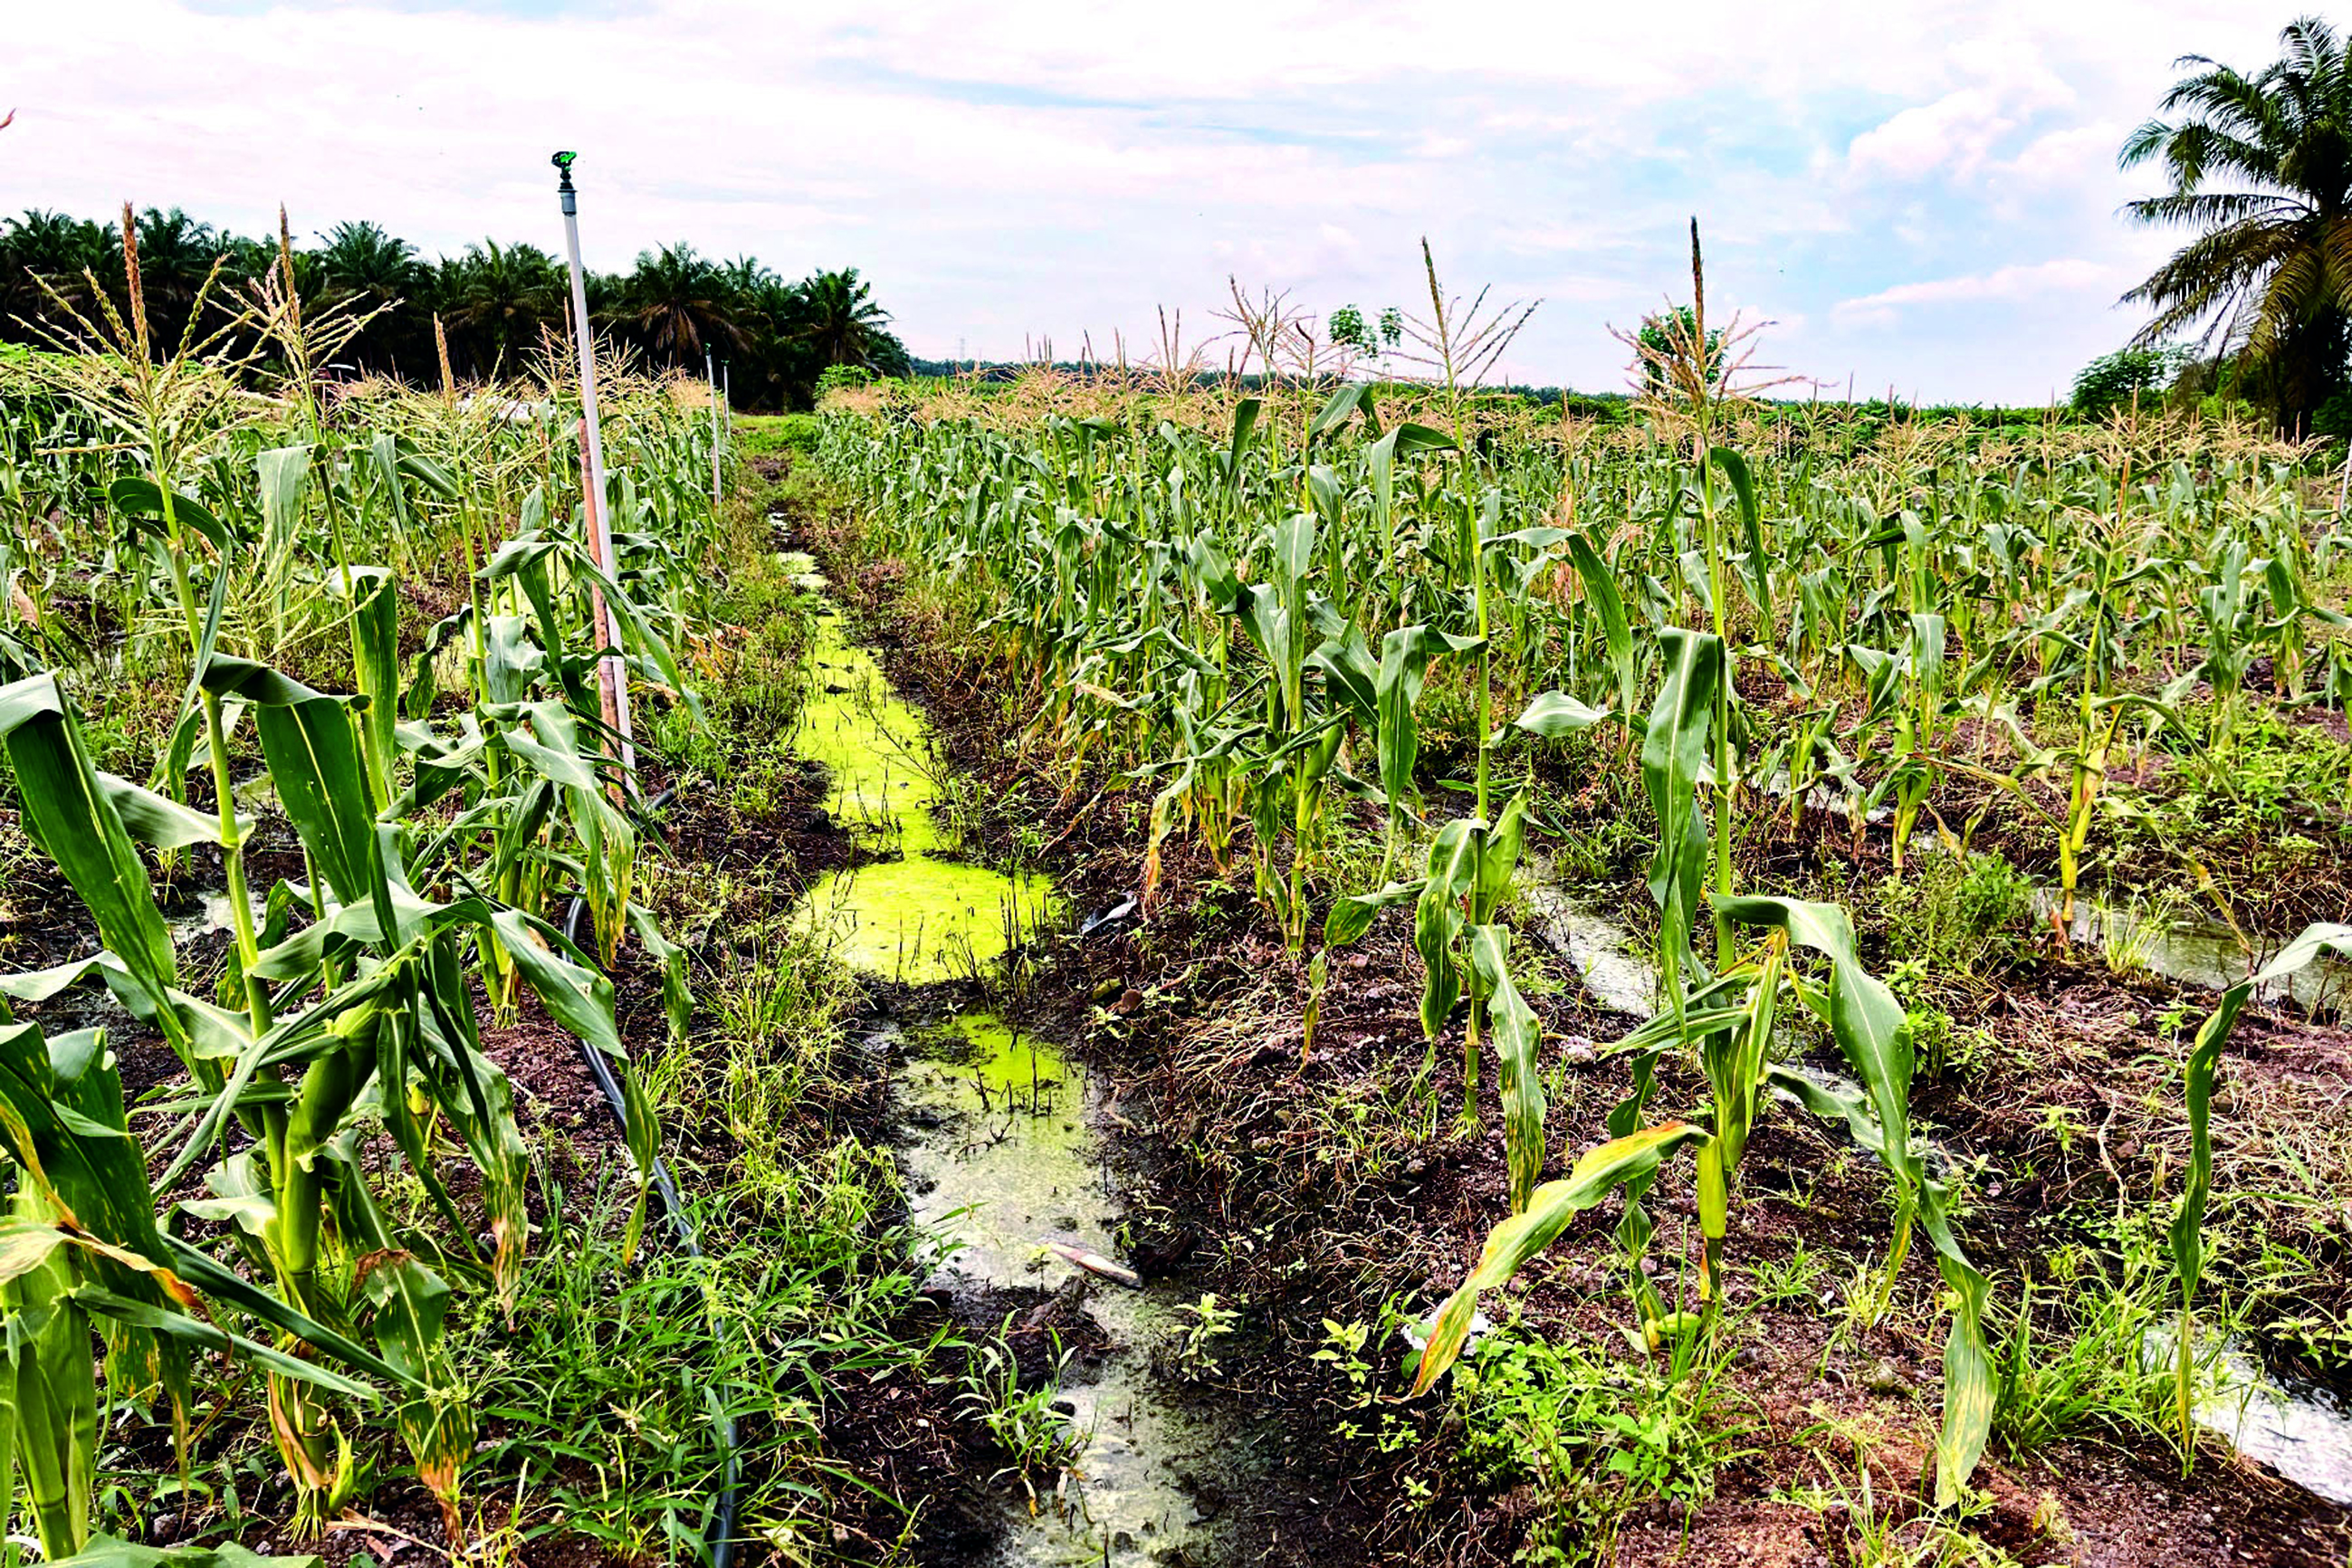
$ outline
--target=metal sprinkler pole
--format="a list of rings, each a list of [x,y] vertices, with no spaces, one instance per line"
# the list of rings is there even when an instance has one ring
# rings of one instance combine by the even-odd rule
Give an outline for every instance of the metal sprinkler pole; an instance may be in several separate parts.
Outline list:
[[[711,350],[706,345],[706,370],[711,395],[712,470],[712,489],[714,508],[721,504],[721,417],[719,382]]]
[[[591,492],[584,506],[592,535],[592,549],[599,565],[617,581],[606,503],[609,493],[602,444],[595,380],[592,329],[589,321],[578,230],[575,190],[571,176],[575,152],[557,152],[551,160],[560,172],[559,193],[566,233],[572,310],[579,361]],[[616,650],[600,660],[600,677],[613,695],[614,726],[620,735],[624,772],[635,774],[635,762],[625,669]],[[602,597],[601,588],[595,595],[601,637],[609,649],[621,647],[620,621]]]

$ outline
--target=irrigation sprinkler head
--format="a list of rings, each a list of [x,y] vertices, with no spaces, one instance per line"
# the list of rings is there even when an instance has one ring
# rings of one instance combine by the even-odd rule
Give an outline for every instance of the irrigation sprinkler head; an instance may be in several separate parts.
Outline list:
[[[573,195],[575,190],[572,181],[572,168],[578,156],[576,151],[558,151],[551,155],[551,163],[560,173],[559,193],[568,196]]]

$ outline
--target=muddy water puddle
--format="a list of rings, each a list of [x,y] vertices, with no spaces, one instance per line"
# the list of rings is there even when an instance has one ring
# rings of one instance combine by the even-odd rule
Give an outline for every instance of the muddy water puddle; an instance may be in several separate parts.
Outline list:
[[[2317,1496],[2342,1505],[2352,1506],[2352,1405],[2337,1394],[2300,1376],[2267,1370],[2253,1343],[2234,1336],[2206,1352],[2210,1356],[2200,1369],[2190,1415],[2198,1426],[2230,1442],[2242,1454],[2267,1464],[2281,1476]],[[2150,1368],[2169,1371],[2175,1360],[2177,1341],[2169,1331],[2150,1331],[2142,1345],[2143,1359]]]
[[[1537,860],[1519,882],[1519,889],[1543,942],[1570,965],[1589,994],[1603,1006],[1637,1019],[1647,1019],[1656,1011],[1662,980],[1655,963],[1634,951],[1633,936],[1621,926],[1604,917],[1557,880],[1549,865]]]
[[[2065,933],[2068,942],[2097,950],[2120,970],[2138,969],[2185,984],[2219,992],[2247,978],[2281,943],[2256,937],[2244,940],[2225,922],[2171,912],[2105,905],[2077,893],[2070,920],[2060,919],[2065,901],[2057,890],[2041,889],[2034,898],[2035,918]],[[2303,969],[2256,987],[2252,1001],[2264,1005],[2291,1005],[2307,1013],[2339,1015],[2352,996],[2352,965],[2325,956]]]
[[[901,1083],[902,1101],[915,1141],[902,1157],[912,1216],[937,1238],[939,1258],[926,1288],[949,1293],[965,1318],[994,1317],[1013,1334],[1041,1341],[1029,1353],[1060,1364],[1054,1407],[1072,1448],[1057,1473],[1044,1468],[1010,1491],[1013,1521],[986,1563],[1003,1565],[1206,1563],[1220,1561],[1221,1528],[1244,1479],[1235,1459],[1249,1446],[1239,1413],[1183,1385],[1168,1359],[1193,1322],[1197,1298],[1165,1281],[1134,1288],[1071,1262],[1072,1254],[1122,1269],[1124,1204],[1109,1180],[1091,1121],[1100,1103],[1087,1074],[1044,1043],[983,1013],[966,1013],[919,1049]]]

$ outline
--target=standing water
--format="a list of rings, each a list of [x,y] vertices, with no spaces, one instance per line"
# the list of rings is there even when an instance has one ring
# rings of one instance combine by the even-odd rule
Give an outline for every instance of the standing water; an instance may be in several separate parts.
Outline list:
[[[932,813],[940,796],[928,730],[915,710],[893,693],[870,652],[845,640],[839,616],[827,612],[820,621],[810,691],[794,740],[797,754],[825,765],[831,782],[825,807],[834,819],[876,849],[898,856],[832,874],[811,891],[806,917],[830,935],[835,955],[860,972],[912,984],[978,976],[1050,916],[1052,893],[1045,879],[1026,873],[1011,877],[974,864],[940,858],[946,846]]]
[[[985,1012],[957,1015],[940,1038],[912,1041],[897,1023],[878,1022],[868,1044],[883,1060],[913,1057],[901,1089],[911,1142],[902,1159],[912,1215],[939,1243],[929,1287],[952,1296],[966,1321],[1002,1321],[1014,1337],[1047,1341],[1045,1361],[1066,1363],[1048,1417],[1060,1420],[1061,1459],[1003,1480],[1011,1521],[990,1562],[1002,1565],[1201,1563],[1215,1561],[1216,1527],[1235,1477],[1241,1422],[1187,1393],[1173,1349],[1191,1331],[1194,1365],[1215,1350],[1194,1302],[1169,1284],[1137,1285],[1119,1258],[1125,1215],[1090,1125],[1097,1097],[1083,1069]],[[814,650],[813,686],[794,742],[797,754],[827,767],[829,814],[885,858],[832,875],[813,889],[800,918],[828,936],[835,954],[865,974],[915,984],[978,977],[1055,913],[1047,881],[942,858],[950,844],[933,815],[940,788],[927,727],[827,609]],[[973,1394],[1002,1401],[1003,1387]]]

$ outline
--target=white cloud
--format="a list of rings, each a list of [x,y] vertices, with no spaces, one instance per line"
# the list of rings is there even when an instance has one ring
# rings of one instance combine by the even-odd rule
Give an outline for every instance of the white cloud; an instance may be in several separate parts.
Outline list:
[[[2041,187],[2067,186],[2105,187],[2116,182],[2116,158],[2126,133],[2125,126],[2114,121],[2103,119],[2052,131],[2036,137],[2000,169],[2004,175]]]
[[[2004,110],[1993,94],[1982,88],[1958,89],[1931,103],[1906,109],[1854,139],[1849,149],[1848,166],[1859,176],[1910,183],[1944,169],[1966,175],[1981,163],[1998,140],[2019,124],[2017,117]]]
[[[2028,265],[2010,265],[1986,274],[1967,275],[1901,284],[1839,302],[1833,311],[1839,320],[1884,321],[1906,309],[1946,307],[1987,303],[2013,303],[2059,295],[2120,291],[2127,274],[2112,265],[2077,258],[2065,258]]]
[[[2001,145],[2041,115],[2073,106],[2077,93],[2042,58],[2042,50],[2020,37],[1967,39],[1944,54],[1946,62],[1958,68],[1965,82],[1932,100],[1904,109],[1853,140],[1848,148],[1847,167],[1858,179],[1908,184],[1939,174],[1965,181],[1985,167]]]

